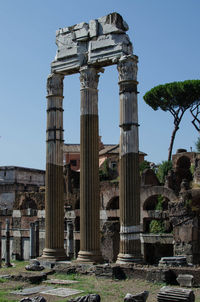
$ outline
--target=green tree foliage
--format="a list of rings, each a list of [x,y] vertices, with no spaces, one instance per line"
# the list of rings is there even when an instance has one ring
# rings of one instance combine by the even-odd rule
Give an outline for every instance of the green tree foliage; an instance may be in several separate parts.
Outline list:
[[[140,163],[139,168],[141,174],[145,169],[149,169],[150,167],[150,163],[148,161],[144,160],[144,161]]]
[[[188,80],[181,82],[176,82],[168,83],[163,85],[159,85],[153,88],[144,95],[145,102],[155,110],[161,109],[161,110],[170,112],[174,119],[174,127],[172,133],[171,138],[168,155],[168,161],[171,160],[172,151],[176,133],[179,129],[180,123],[186,110],[190,108],[191,113],[193,113],[193,118],[197,117],[199,113],[197,104],[200,104],[200,80]]]
[[[159,233],[163,233],[164,231],[164,229],[162,221],[158,220],[153,220],[150,222],[149,229],[150,233],[159,234]]]
[[[196,150],[198,152],[200,152],[200,138],[199,136],[195,144]]]
[[[158,195],[157,199],[158,201],[156,206],[156,210],[163,210],[163,203],[164,199],[162,195]]]
[[[157,174],[158,180],[159,178],[160,183],[164,183],[165,179],[166,175],[167,177],[168,171],[172,169],[172,162],[170,161],[162,161],[162,162],[158,167]]]

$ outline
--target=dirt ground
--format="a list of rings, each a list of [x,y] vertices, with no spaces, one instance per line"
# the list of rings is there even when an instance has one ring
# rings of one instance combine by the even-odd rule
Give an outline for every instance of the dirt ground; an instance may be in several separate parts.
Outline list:
[[[73,284],[67,285],[53,285],[53,287],[67,287],[81,290],[84,292],[76,296],[81,296],[86,295],[90,293],[95,293],[101,295],[101,302],[107,302],[111,301],[120,302],[124,301],[124,296],[128,293],[134,294],[139,293],[145,290],[149,291],[149,296],[146,302],[153,302],[157,301],[157,294],[162,286],[166,286],[166,284],[161,284],[148,282],[144,280],[134,279],[120,280],[114,280],[99,278],[92,276],[69,275],[63,274],[52,274],[48,275],[48,279],[56,279],[75,280],[79,282]],[[15,281],[7,280],[9,279],[0,278],[0,302],[13,301],[19,301],[26,296],[12,294],[11,292],[17,290],[38,286],[34,284],[30,284],[29,282]],[[0,275],[14,274],[17,273],[17,274],[25,272],[24,265],[18,266],[18,263],[15,267],[11,268],[0,268]],[[59,302],[64,301],[69,301],[72,297],[63,298],[61,297],[46,295],[42,295],[49,302],[55,301]],[[196,297],[195,301],[200,302],[200,288],[193,288]],[[37,296],[40,294],[35,294],[33,295],[29,295],[29,297]],[[46,284],[42,282],[39,285]]]

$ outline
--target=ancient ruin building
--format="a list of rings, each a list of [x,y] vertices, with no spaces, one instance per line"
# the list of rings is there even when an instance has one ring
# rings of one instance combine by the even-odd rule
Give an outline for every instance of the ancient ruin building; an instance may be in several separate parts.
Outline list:
[[[199,205],[200,193],[198,173],[199,165],[198,167],[199,154],[192,152],[182,152],[173,155],[173,169],[166,178],[165,184],[161,184],[152,169],[145,170],[141,176],[140,199],[141,214],[140,219],[143,231],[141,235],[141,244],[142,252],[145,262],[156,265],[162,256],[185,255],[189,263],[199,263],[200,259],[199,250],[200,250],[199,235]],[[29,186],[30,191],[24,191],[24,185],[15,194],[15,198],[10,209],[3,206],[0,212],[0,220],[2,223],[2,255],[5,256],[5,227],[6,219],[9,219],[10,227],[11,257],[19,259],[30,259],[30,224],[34,222],[37,229],[37,223],[39,227],[39,232],[35,246],[35,255],[41,255],[44,248],[45,230],[45,218],[44,187],[37,187],[36,192],[32,191]],[[105,261],[115,262],[118,256],[120,239],[119,233],[120,227],[119,194],[119,183],[118,179],[100,180],[100,247],[101,253]],[[64,247],[68,257],[77,257],[80,249],[80,173],[71,169],[69,165],[66,165],[64,171],[64,181],[65,185],[64,192]],[[178,192],[172,188],[177,188],[175,178],[177,167],[177,163],[181,157],[185,160],[186,156],[190,162],[189,168],[192,172],[193,179],[190,185],[185,178],[181,184]],[[70,244],[69,235],[73,237],[73,244]]]
[[[0,209],[11,209],[13,208],[13,204],[16,198],[16,193],[19,192],[38,192],[40,187],[45,185],[45,171],[36,169],[25,168],[21,167],[9,166],[1,166],[0,169]]]
[[[3,256],[5,258],[5,238],[9,228],[11,257],[18,259],[26,259],[41,256],[44,261],[57,261],[77,257],[77,262],[96,263],[104,261],[128,264],[143,261],[156,265],[162,256],[186,255],[188,263],[200,264],[200,208],[199,204],[200,194],[200,154],[180,149],[173,157],[173,168],[166,176],[165,183],[160,183],[154,171],[150,169],[145,170],[140,178],[139,169],[140,160],[144,159],[145,154],[140,152],[138,144],[137,73],[138,57],[133,54],[132,44],[127,34],[128,26],[119,14],[113,13],[96,20],[60,29],[56,33],[57,54],[51,65],[51,73],[47,79],[47,118],[46,141],[46,172],[44,189],[44,171],[12,167],[1,167],[0,172],[0,222],[2,222]],[[98,81],[104,67],[115,64],[118,69],[120,110],[120,145],[103,146],[99,139],[98,122]],[[64,145],[63,132],[63,78],[76,73],[80,74],[80,118],[81,122],[80,145]]]
[[[76,73],[80,73],[80,93],[81,97],[80,130],[80,249],[77,260],[81,262],[93,262],[97,263],[103,261],[100,249],[99,184],[99,141],[98,118],[98,84],[100,75],[104,67],[116,64],[119,77],[120,115],[120,160],[120,250],[117,258],[118,263],[128,263],[141,261],[140,238],[139,176],[138,131],[137,88],[137,66],[138,58],[133,53],[132,43],[126,33],[128,26],[121,16],[115,12],[96,20],[92,20],[88,23],[82,23],[60,29],[56,33],[57,54],[51,65],[51,73],[47,80],[47,123],[46,168],[46,188],[45,207],[46,213],[45,222],[46,226],[45,243],[42,258],[55,261],[65,259],[66,255],[64,249],[64,221],[63,202],[64,186],[62,181],[63,173],[63,85],[64,77]]]
[[[5,243],[6,221],[7,219],[9,221],[10,229],[10,243],[11,247],[10,249],[11,257],[15,259],[29,259],[29,235],[30,223],[36,221],[40,221],[40,229],[41,231],[40,238],[42,238],[42,230],[44,233],[44,199],[45,177],[45,171],[41,170],[12,166],[4,166],[0,168],[0,220],[2,228],[2,257],[5,258]],[[41,251],[44,245],[38,236],[38,248],[39,250],[39,244]],[[38,249],[38,254],[41,253]]]

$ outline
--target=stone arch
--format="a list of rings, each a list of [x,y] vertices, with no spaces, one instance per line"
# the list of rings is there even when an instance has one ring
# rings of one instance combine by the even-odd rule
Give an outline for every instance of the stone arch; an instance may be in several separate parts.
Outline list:
[[[172,189],[166,187],[160,186],[145,186],[141,187],[140,195],[141,207],[143,210],[144,204],[150,197],[157,195],[161,195],[166,198],[170,200],[168,201],[178,201],[178,197],[177,196]]]
[[[19,209],[21,210],[30,208],[31,209],[37,209],[37,205],[35,201],[36,200],[34,200],[30,198],[24,198],[26,199],[22,199],[19,205]]]
[[[160,186],[143,186],[141,189],[141,223],[143,226],[142,242],[144,257],[144,259],[147,263],[152,264],[158,263],[161,257],[173,255],[173,240],[171,232],[173,228],[172,224],[170,223],[168,214],[167,207],[169,201],[177,201],[178,199],[173,190],[166,187]],[[165,200],[165,208],[162,210],[156,210],[156,206],[158,201],[157,196],[163,196]],[[163,210],[165,214],[163,216]]]
[[[107,204],[106,209],[107,210],[114,210],[119,209],[119,196],[115,196],[111,198]]]
[[[163,195],[152,195],[146,199],[143,205],[143,210],[148,211],[152,211],[156,210],[157,200],[158,196],[162,196],[164,197]],[[170,198],[165,197],[165,202],[164,201],[165,207],[166,210],[166,202],[168,205],[169,199]]]

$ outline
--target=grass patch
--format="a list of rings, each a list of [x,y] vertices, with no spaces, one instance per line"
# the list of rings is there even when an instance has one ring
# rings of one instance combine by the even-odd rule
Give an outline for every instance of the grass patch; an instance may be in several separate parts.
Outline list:
[[[9,299],[8,294],[9,296],[9,291],[4,290],[0,290],[0,302],[9,302],[7,301],[12,302],[16,302],[19,300],[17,299],[11,299],[13,298]]]
[[[6,279],[4,278],[0,278],[0,283],[5,283],[6,281]]]

